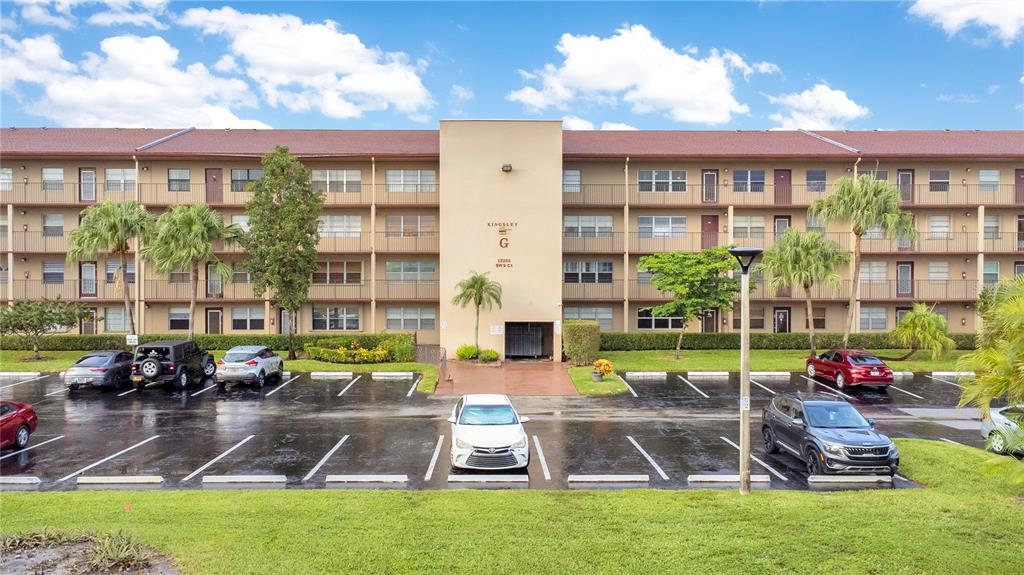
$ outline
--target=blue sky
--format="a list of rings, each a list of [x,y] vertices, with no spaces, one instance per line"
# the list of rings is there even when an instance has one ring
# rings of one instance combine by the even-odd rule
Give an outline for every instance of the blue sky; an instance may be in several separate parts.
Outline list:
[[[89,126],[337,128],[434,128],[442,118],[565,118],[567,129],[827,129],[1023,129],[1024,120],[1024,2],[994,0],[834,3],[791,2],[729,3],[490,3],[168,2],[164,0],[17,0],[2,7],[2,126]]]

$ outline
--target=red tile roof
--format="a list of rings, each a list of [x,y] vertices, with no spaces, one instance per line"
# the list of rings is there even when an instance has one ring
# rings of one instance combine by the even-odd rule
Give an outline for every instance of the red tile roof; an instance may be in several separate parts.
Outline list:
[[[1024,157],[1024,131],[917,131],[815,131],[816,134],[841,142],[859,150],[863,157]]]
[[[188,132],[146,150],[146,155],[155,156],[240,156],[261,157],[278,145],[287,145],[292,154],[304,157],[382,156],[387,157],[437,157],[439,153],[439,132],[435,130],[320,130],[198,129]]]
[[[32,156],[105,156],[109,155],[130,156],[139,147],[176,132],[172,129],[87,128],[3,128],[0,132],[0,154],[5,155]]]
[[[563,154],[572,157],[679,157],[810,157],[849,157],[851,152],[798,131],[565,131],[563,138]]]

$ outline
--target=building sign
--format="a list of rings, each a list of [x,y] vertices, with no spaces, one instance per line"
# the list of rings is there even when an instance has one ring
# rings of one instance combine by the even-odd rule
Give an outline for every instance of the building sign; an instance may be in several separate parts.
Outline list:
[[[518,227],[518,222],[510,221],[505,221],[501,222],[487,222],[488,228],[496,229],[498,236],[498,247],[504,249],[509,248],[511,241],[509,235],[510,230]],[[513,267],[511,258],[507,257],[502,257],[497,259],[495,266],[497,268],[508,269]]]

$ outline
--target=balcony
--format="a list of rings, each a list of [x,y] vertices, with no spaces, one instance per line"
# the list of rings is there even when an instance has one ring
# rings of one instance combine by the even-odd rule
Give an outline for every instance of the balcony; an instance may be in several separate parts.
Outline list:
[[[439,280],[377,280],[376,300],[416,301],[439,301]]]
[[[564,253],[621,253],[624,251],[623,246],[623,232],[598,232],[596,235],[582,236],[575,234],[563,234],[562,247]]]
[[[981,184],[945,183],[936,182],[919,184],[899,186],[901,194],[901,202],[905,207],[917,205],[924,206],[955,206],[972,207],[980,205],[991,206],[1018,207],[1024,204],[1024,188],[1017,190],[1014,184]]]
[[[123,288],[114,284],[103,281],[91,280],[67,279],[55,282],[45,282],[41,280],[23,279],[12,280],[14,300],[59,299],[65,301],[123,301]],[[0,297],[7,299],[9,284],[4,283],[0,285]],[[137,288],[135,283],[128,283],[130,296],[134,300],[137,296]]]
[[[47,182],[14,182],[0,188],[0,203],[5,204],[10,203],[20,205],[86,205],[106,200],[117,202],[127,201],[135,198],[135,185],[111,182],[109,186],[99,183],[90,184]]]
[[[13,231],[13,243],[10,247],[10,251],[17,253],[58,253],[63,254],[68,251],[69,244],[68,240],[69,232],[63,231]]]
[[[974,232],[933,233],[926,231],[919,231],[915,239],[911,240],[900,238],[873,238],[861,237],[861,253],[872,254],[876,253],[887,254],[894,254],[903,252],[920,253],[976,253],[978,245],[978,234]]]
[[[654,302],[667,301],[672,299],[672,295],[668,293],[663,292],[651,283],[635,279],[630,279],[630,285],[629,296],[631,300],[642,301],[650,301]]]
[[[224,282],[217,280],[200,280],[197,290],[197,301],[250,300],[262,300],[263,298],[256,296],[251,283]],[[145,301],[189,301],[192,293],[192,284],[187,282],[169,282],[166,278],[157,280],[146,280],[145,285]]]
[[[311,284],[309,292],[309,299],[315,301],[350,301],[363,300],[368,301],[370,298],[370,293],[369,284],[365,282],[357,283],[317,283]]]
[[[602,206],[623,206],[626,201],[626,184],[563,184],[563,205]]]
[[[793,300],[804,301],[808,295],[801,287],[784,288],[776,290],[771,289],[766,280],[758,282],[752,282],[751,300]],[[814,285],[811,289],[811,296],[813,301],[845,301],[849,299],[850,281],[844,280],[837,286]]]
[[[771,183],[755,183],[743,188],[737,188],[730,184],[721,183],[713,186],[705,186],[699,183],[687,183],[680,189],[669,191],[667,181],[663,186],[644,184],[630,184],[629,189],[629,201],[631,206],[666,207],[697,207],[711,205],[760,206],[768,207],[785,206],[808,206],[816,200],[825,197],[832,189],[830,185],[804,185],[794,184],[776,187]]]
[[[562,299],[571,301],[584,300],[607,301],[623,300],[623,280],[612,280],[614,281],[603,283],[563,283],[562,295]]]
[[[437,232],[421,232],[417,235],[405,235],[400,232],[377,232],[374,247],[375,251],[383,253],[437,253],[439,249],[439,236]]]
[[[680,251],[695,252],[711,247],[728,245],[728,234],[719,232],[687,232],[671,235],[661,235],[649,232],[630,232],[630,249],[631,253],[645,254]]]
[[[330,253],[361,253],[370,251],[371,235],[369,232],[353,232],[351,233],[322,233],[317,247],[317,252]]]
[[[875,282],[861,282],[859,290],[859,300],[864,301],[952,301],[973,302],[977,300],[978,294],[978,280],[951,280],[941,281],[921,280],[886,280]]]
[[[983,239],[984,249],[986,253],[1020,253],[1024,252],[1024,233],[1018,232],[1000,232],[992,233],[986,232]]]
[[[374,200],[377,205],[398,206],[439,206],[439,184],[389,184],[385,183],[375,185]]]

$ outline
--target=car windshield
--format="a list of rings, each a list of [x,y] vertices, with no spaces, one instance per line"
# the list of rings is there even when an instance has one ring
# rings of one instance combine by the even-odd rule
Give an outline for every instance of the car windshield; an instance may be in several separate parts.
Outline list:
[[[826,428],[861,428],[869,426],[868,422],[851,406],[846,404],[812,405],[805,404],[804,409],[806,418],[811,426]]]
[[[224,359],[225,362],[230,363],[244,362],[253,359],[255,356],[255,354],[250,352],[229,352],[225,354]]]
[[[848,356],[851,363],[855,365],[882,365],[883,363],[880,359],[874,356],[866,355],[852,355]]]
[[[518,423],[514,410],[509,405],[471,405],[464,408],[461,415],[460,424],[465,425],[512,425]]]
[[[108,356],[102,355],[90,355],[82,358],[76,362],[75,366],[90,367],[101,366],[107,363]]]

